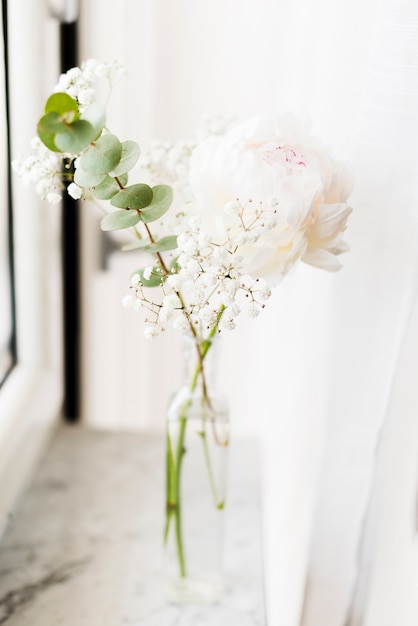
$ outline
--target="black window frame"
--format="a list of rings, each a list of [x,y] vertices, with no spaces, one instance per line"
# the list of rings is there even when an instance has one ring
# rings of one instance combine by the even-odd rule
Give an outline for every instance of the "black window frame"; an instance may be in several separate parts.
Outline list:
[[[9,66],[8,25],[8,13],[7,0],[1,0],[2,8],[2,33],[4,48],[3,60],[4,66],[5,109],[6,143],[7,169],[6,175],[7,185],[7,227],[8,255],[10,284],[11,332],[9,340],[9,345],[10,363],[5,372],[1,374],[0,383],[0,387],[4,384],[13,369],[18,362],[17,345],[16,304],[15,289],[15,272],[13,242],[13,213],[12,190],[11,159],[10,107]]]

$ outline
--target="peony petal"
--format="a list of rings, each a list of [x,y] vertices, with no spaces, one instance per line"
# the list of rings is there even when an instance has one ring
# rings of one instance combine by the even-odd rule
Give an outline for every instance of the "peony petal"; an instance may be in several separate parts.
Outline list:
[[[302,256],[302,261],[312,266],[329,271],[337,271],[341,269],[342,265],[335,255],[327,250],[321,249],[317,249],[313,250],[309,250]]]

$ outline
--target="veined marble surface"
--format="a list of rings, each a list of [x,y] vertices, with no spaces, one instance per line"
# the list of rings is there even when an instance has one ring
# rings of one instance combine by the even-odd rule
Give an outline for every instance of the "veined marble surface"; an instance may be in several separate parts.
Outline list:
[[[13,516],[0,545],[0,625],[17,626],[266,626],[264,600],[257,451],[253,441],[232,441],[230,450],[228,502],[226,507],[225,570],[227,582],[224,599],[217,605],[176,605],[167,603],[162,594],[160,582],[164,505],[164,443],[162,435],[98,432],[76,427],[63,427],[57,435],[31,487]]]

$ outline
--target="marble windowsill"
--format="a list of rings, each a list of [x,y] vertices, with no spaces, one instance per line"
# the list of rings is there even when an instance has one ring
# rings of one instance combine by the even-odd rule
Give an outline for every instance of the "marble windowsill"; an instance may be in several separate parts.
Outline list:
[[[225,566],[228,582],[225,597],[218,606],[198,605],[179,606],[167,603],[160,592],[159,571],[161,552],[164,468],[163,459],[163,437],[153,434],[114,433],[93,431],[75,427],[63,427],[57,434],[31,487],[15,513],[0,544],[0,623],[12,626],[266,626],[261,542],[259,488],[257,472],[258,458],[253,442],[245,440],[232,442],[229,467],[229,501],[226,511],[226,543]]]

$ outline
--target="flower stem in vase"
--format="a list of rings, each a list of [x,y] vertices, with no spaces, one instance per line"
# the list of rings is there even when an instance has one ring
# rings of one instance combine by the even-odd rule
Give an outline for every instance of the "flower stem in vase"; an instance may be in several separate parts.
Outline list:
[[[200,514],[202,520],[190,523],[191,507],[195,505],[191,500],[190,484],[195,480],[194,473],[197,466],[207,475],[191,489],[195,494],[192,499],[201,498],[206,502],[210,495],[210,502],[204,505],[214,512],[224,510],[225,501],[223,476],[219,476],[219,469],[223,468],[223,463],[219,464],[217,449],[227,447],[228,441],[227,430],[221,438],[216,430],[217,420],[225,421],[226,411],[225,406],[219,413],[220,399],[211,390],[211,378],[206,370],[211,363],[207,359],[212,350],[214,336],[218,327],[215,324],[207,338],[201,339],[194,337],[189,339],[193,364],[188,376],[189,383],[176,395],[170,410],[167,425],[167,489],[166,520],[164,537],[165,545],[171,543],[171,550],[175,552],[177,565],[177,576],[185,581],[196,577],[196,564],[191,565],[189,561],[195,557],[194,550],[190,547],[191,533],[196,531],[206,539],[205,514],[200,512],[197,503],[197,518]],[[200,455],[196,445],[196,435],[201,441]],[[215,473],[214,456],[215,452],[218,461]],[[212,437],[215,448],[211,449]],[[183,464],[187,457],[187,465]]]

